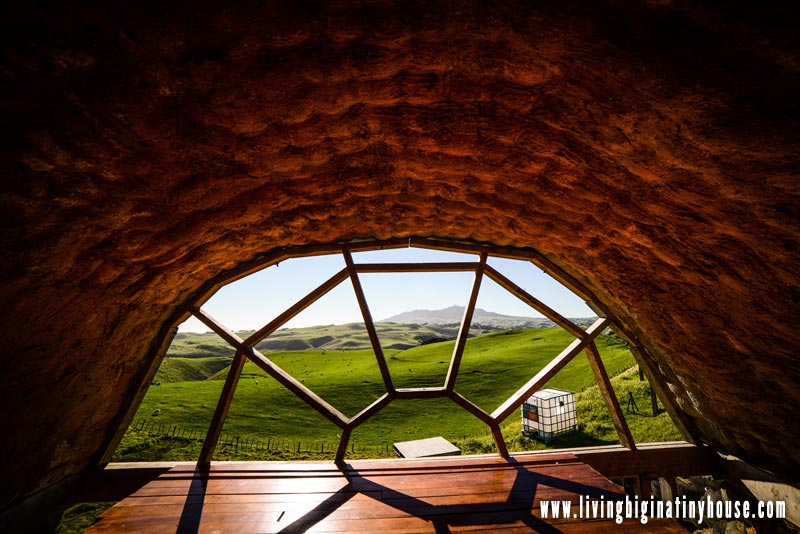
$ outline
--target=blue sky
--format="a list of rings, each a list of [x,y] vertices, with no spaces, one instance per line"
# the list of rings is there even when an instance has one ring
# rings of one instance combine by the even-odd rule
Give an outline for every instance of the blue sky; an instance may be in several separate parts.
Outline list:
[[[202,308],[233,330],[258,329],[344,267],[344,260],[340,254],[287,260],[221,288]],[[403,312],[416,309],[438,309],[454,305],[466,305],[475,274],[467,273],[391,273],[360,274],[360,278],[374,320],[379,321]],[[529,262],[489,257],[488,261],[494,268],[563,315],[569,317],[589,317],[595,315],[580,299]],[[363,320],[356,301],[350,280],[346,280],[289,322],[286,327],[297,327],[358,322]],[[461,254],[414,248],[353,253],[355,262],[370,263],[387,262],[478,261],[477,255]],[[476,307],[508,315],[537,317],[541,315],[484,276]],[[206,332],[208,328],[192,317],[180,326],[180,331]]]

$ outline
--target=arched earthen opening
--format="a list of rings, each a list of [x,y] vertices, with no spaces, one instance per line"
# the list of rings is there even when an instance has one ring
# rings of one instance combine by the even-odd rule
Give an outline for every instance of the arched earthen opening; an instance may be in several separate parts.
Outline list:
[[[490,429],[498,454],[509,459],[509,452],[500,425],[529,398],[543,387],[580,353],[585,352],[590,364],[584,371],[595,376],[592,383],[597,385],[621,444],[632,451],[637,447],[610,381],[595,340],[604,330],[614,331],[625,340],[642,375],[647,374],[653,397],[653,416],[658,412],[656,396],[660,398],[684,439],[700,445],[700,438],[694,425],[678,408],[677,401],[657,370],[650,354],[587,288],[534,250],[414,237],[408,239],[362,240],[345,243],[286,248],[266,255],[205,282],[160,329],[166,336],[157,342],[150,362],[137,379],[140,385],[126,402],[117,431],[105,447],[101,463],[108,463],[132,421],[148,388],[154,384],[157,369],[163,362],[178,325],[190,317],[204,325],[235,351],[209,425],[199,457],[192,459],[205,469],[210,465],[246,362],[250,361],[305,403],[305,409],[315,410],[341,430],[334,462],[343,466],[352,431],[396,400],[425,399],[448,399]],[[361,279],[371,273],[469,273],[474,278],[454,342],[447,372],[439,382],[423,387],[403,387],[396,384],[397,368],[392,374]],[[380,395],[350,417],[262,353],[257,346],[324,296],[344,284],[351,285],[364,323],[349,324],[363,327],[370,341],[371,352],[381,376],[382,388]],[[499,382],[496,386],[508,391],[494,410],[483,408],[455,387],[482,285],[493,283],[514,297],[564,331],[570,343],[563,350],[549,354],[539,367],[528,363],[524,383],[516,391]],[[323,255],[343,256],[344,267],[285,309],[255,329],[239,334],[202,307],[222,287],[287,260]],[[497,258],[512,259],[540,269],[567,292],[585,301],[588,310],[599,315],[587,319],[583,328],[531,294],[492,266]],[[354,258],[354,252],[410,249],[461,252],[461,261],[415,262],[363,262]]]
[[[378,238],[436,237],[532,248],[593,292],[651,353],[680,409],[709,444],[791,477],[798,476],[798,370],[795,352],[800,342],[792,321],[799,299],[797,60],[796,16],[747,4],[695,7],[676,2],[627,5],[605,2],[568,6],[524,3],[419,6],[359,3],[246,6],[157,6],[122,2],[79,7],[18,5],[3,20],[4,171],[2,265],[4,425],[14,438],[3,441],[1,507],[93,465],[107,443],[168,318],[204,281],[282,247]]]

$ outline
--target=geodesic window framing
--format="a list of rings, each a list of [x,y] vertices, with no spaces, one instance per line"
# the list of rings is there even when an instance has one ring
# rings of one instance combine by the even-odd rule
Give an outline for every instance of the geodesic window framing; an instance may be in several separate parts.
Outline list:
[[[336,454],[336,463],[343,463],[352,431],[396,399],[448,398],[486,424],[490,429],[499,454],[507,459],[509,455],[499,424],[515,411],[581,351],[586,354],[622,445],[635,450],[635,444],[610,383],[594,340],[606,327],[611,327],[625,340],[638,363],[643,367],[662,402],[685,439],[694,443],[699,443],[694,429],[676,408],[676,403],[650,357],[619,324],[603,313],[604,307],[582,290],[579,284],[533,250],[422,238],[370,240],[282,249],[254,260],[205,284],[170,322],[174,336],[175,327],[192,314],[236,350],[198,460],[198,466],[209,466],[246,359],[250,360],[285,387],[341,429],[341,438]],[[358,275],[368,273],[431,272],[474,272],[475,276],[443,386],[419,388],[395,388]],[[348,417],[255,349],[255,345],[347,279],[351,280],[386,391],[383,395],[352,418]],[[484,275],[573,335],[576,339],[490,414],[456,391],[455,386],[482,280]],[[288,258],[330,254],[341,253],[345,260],[345,267],[244,340],[205,311],[201,307],[219,288]],[[531,261],[584,300],[600,316],[586,331],[568,320],[487,264],[489,256]],[[352,251],[413,247],[456,252],[479,254],[478,262],[378,263],[354,263]],[[123,414],[117,432],[106,444],[99,465],[107,464],[133,417],[169,345],[167,336],[163,336],[148,370]]]

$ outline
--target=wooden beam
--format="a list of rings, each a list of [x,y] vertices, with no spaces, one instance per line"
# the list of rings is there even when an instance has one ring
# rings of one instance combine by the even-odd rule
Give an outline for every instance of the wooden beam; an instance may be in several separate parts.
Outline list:
[[[608,317],[608,311],[603,308],[599,306],[591,300],[586,300],[585,302],[586,306],[592,310],[598,317]]]
[[[341,428],[345,427],[349,424],[349,420],[346,416],[315,393],[260,353],[257,349],[249,348],[245,355],[263,370],[305,402],[315,409],[322,415]]]
[[[499,246],[487,243],[470,242],[421,237],[411,237],[409,241],[411,247],[477,255],[485,252],[491,256],[512,259],[525,260],[529,260],[537,254],[533,249],[504,246]]]
[[[454,402],[478,418],[489,426],[493,421],[491,415],[473,403],[468,399],[457,392],[451,391],[449,396]]]
[[[630,351],[639,365],[640,373],[644,373],[647,377],[651,387],[655,392],[681,434],[684,440],[695,445],[701,445],[702,441],[694,424],[680,408],[675,397],[664,380],[655,362],[647,350],[640,345],[636,336],[621,323],[615,320],[610,326],[615,333],[627,343]]]
[[[796,526],[800,526],[800,480],[782,479],[750,465],[736,457],[728,455],[720,455],[720,463],[725,480],[742,494],[748,497],[752,495],[755,500],[766,501],[781,501],[785,502],[786,519]],[[780,474],[787,477],[786,473]]]
[[[342,429],[340,440],[337,450],[335,458],[335,462],[338,466],[342,467],[344,463],[344,458],[346,454],[349,441],[351,434],[351,429],[348,425],[348,427]]]
[[[607,477],[640,477],[652,479],[661,477],[670,478],[677,476],[712,475],[717,476],[720,472],[718,455],[711,447],[700,447],[684,442],[664,442],[662,443],[640,443],[635,450],[630,450],[618,445],[595,447],[588,447],[560,450],[559,453],[570,452],[574,454],[583,462],[591,466]]]
[[[584,285],[566,272],[541,253],[531,248],[523,248],[466,242],[454,241],[442,239],[418,237],[412,237],[409,241],[411,246],[415,247],[473,254],[478,254],[482,252],[486,252],[495,257],[500,257],[530,261],[544,272],[584,300],[588,300],[604,308]]]
[[[585,348],[586,344],[599,335],[608,324],[609,320],[605,318],[600,318],[587,330],[584,338],[575,340],[531,379],[492,413],[492,417],[496,422],[501,422],[513,412],[527,399],[538,390],[581,351]]]
[[[665,382],[654,362],[650,359],[650,355],[640,347],[632,346],[629,349],[639,365],[643,368],[651,387],[655,389],[656,393],[684,439],[688,442],[698,445],[703,444],[693,424],[686,417],[683,411],[678,407],[677,402]]]
[[[492,421],[489,425],[491,430],[494,441],[499,455],[507,460],[509,457],[509,453],[503,436],[501,430],[497,421]]]
[[[244,349],[248,348],[244,344],[244,340],[231,330],[226,327],[219,321],[204,310],[198,308],[192,309],[192,314],[199,320],[229,344],[238,350]]]
[[[625,447],[632,450],[636,448],[634,439],[627,424],[626,420],[619,405],[618,399],[613,388],[602,360],[594,341],[590,341],[586,346],[584,350],[596,379],[598,387],[605,402],[621,443]]]
[[[456,342],[454,348],[445,382],[445,388],[449,391],[454,391],[456,381],[466,342],[470,328],[479,292],[484,271],[486,267],[487,253],[482,251],[479,264],[475,271],[475,275],[472,289],[462,320]]]
[[[393,394],[395,389],[385,356],[382,349],[380,342],[358,275],[352,256],[349,250],[345,247],[342,251],[346,264],[346,268],[351,279],[358,304],[363,316],[364,321],[385,387],[388,393]]]
[[[297,257],[310,257],[340,253],[343,243],[338,243],[280,247],[258,255],[253,258],[219,274],[202,285],[187,301],[186,308],[202,306],[219,288],[285,260]],[[369,240],[353,241],[346,243],[352,251],[363,251],[404,248],[409,246],[407,238],[394,238],[385,240]]]
[[[377,413],[391,402],[394,397],[387,393],[386,393],[376,400],[363,410],[350,419],[350,422],[348,428],[353,429],[355,428],[372,416]]]
[[[479,262],[426,262],[424,263],[364,263],[356,264],[355,267],[358,273],[405,273],[428,272],[465,272],[474,271],[479,267]]]
[[[245,354],[241,350],[237,350],[230,367],[215,410],[198,459],[198,467],[203,469],[209,466],[216,448],[217,442],[221,434],[226,416],[229,410],[246,358]]]
[[[595,297],[586,287],[564,271],[550,260],[544,256],[537,253],[530,261],[539,268],[546,274],[577,295],[585,301],[591,301],[597,305],[600,305]]]
[[[256,349],[246,346],[241,338],[202,310],[195,310],[195,315],[205,324],[238,350],[242,351],[248,359],[252,361],[281,384],[332,422],[341,428],[349,424],[349,419],[339,411],[267,358]]]
[[[262,340],[270,335],[287,322],[348,278],[348,270],[344,268],[312,291],[278,316],[269,323],[254,333],[245,340],[244,344],[249,347],[253,347]]]
[[[585,332],[579,327],[539,300],[500,273],[488,264],[486,267],[485,274],[499,285],[518,298],[550,319],[576,337],[581,338],[585,336]]]

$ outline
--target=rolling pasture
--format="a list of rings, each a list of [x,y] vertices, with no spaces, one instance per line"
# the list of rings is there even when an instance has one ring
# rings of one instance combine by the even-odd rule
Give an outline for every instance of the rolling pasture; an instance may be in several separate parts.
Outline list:
[[[468,339],[455,390],[490,412],[529,379],[573,340],[572,336],[558,328],[503,331]],[[246,437],[296,440],[334,443],[338,441],[339,429],[282,387],[253,363],[247,362],[224,427],[224,433]],[[179,351],[165,361],[156,380],[162,384],[150,388],[137,414],[136,420],[151,418],[167,426],[176,425],[204,433],[207,429],[228,369],[220,367],[226,359],[221,352],[211,358],[182,358]],[[267,356],[346,415],[353,416],[383,394],[385,390],[372,350],[312,350],[266,352]],[[396,400],[353,432],[352,442],[376,445],[440,435],[452,441],[464,441],[467,437],[486,437],[487,427],[448,399],[425,399],[421,400]],[[384,349],[395,387],[439,386],[443,384],[454,345],[452,340],[405,349]],[[579,392],[594,385],[594,378],[585,356],[581,353],[547,385]],[[616,338],[600,335],[597,342],[609,375],[615,375],[635,364],[631,354]],[[518,414],[509,418],[508,425],[518,424]],[[190,379],[180,381],[182,372]]]

